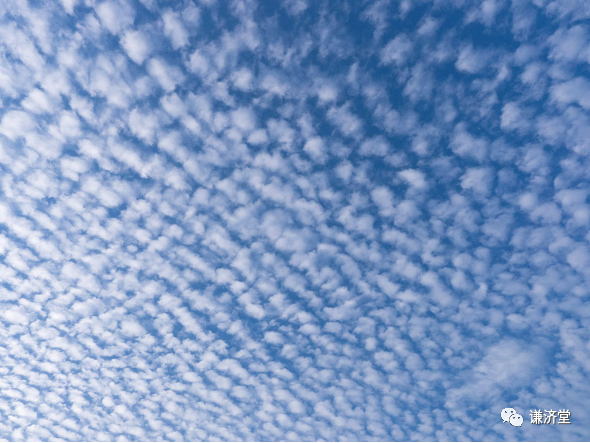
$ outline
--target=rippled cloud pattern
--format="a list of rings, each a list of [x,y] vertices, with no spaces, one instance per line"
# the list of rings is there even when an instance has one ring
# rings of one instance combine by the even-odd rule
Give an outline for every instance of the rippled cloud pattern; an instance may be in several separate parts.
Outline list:
[[[129,440],[590,440],[590,11],[586,0],[317,0],[1,0],[0,13],[0,438],[10,440],[122,441]],[[570,409],[572,425],[531,425],[528,415],[531,409]],[[502,424],[499,411],[511,406],[525,417],[522,428]]]

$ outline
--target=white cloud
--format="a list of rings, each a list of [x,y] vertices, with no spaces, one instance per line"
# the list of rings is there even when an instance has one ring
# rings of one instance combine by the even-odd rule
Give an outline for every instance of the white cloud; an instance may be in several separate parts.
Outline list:
[[[554,59],[571,61],[581,57],[588,57],[587,46],[589,37],[587,28],[580,24],[578,24],[571,27],[562,27],[555,32],[549,39],[549,42],[552,48],[550,52],[549,57]]]
[[[518,129],[524,129],[530,126],[530,123],[526,115],[524,115],[521,109],[517,103],[512,102],[504,105],[502,109],[501,120],[501,128],[511,130]]]
[[[472,190],[483,195],[487,195],[490,191],[493,177],[492,172],[489,168],[479,167],[481,168],[469,168],[461,177],[461,188],[468,190]]]
[[[465,382],[462,386],[450,390],[447,396],[448,408],[455,409],[461,401],[470,404],[495,393],[522,388],[530,385],[534,381],[530,378],[534,371],[535,366],[543,363],[545,359],[541,348],[537,346],[526,346],[521,342],[511,339],[504,339],[488,349],[482,360],[475,366],[467,379],[460,377]],[[472,396],[475,391],[483,395]]]
[[[360,147],[360,154],[366,156],[373,155],[382,157],[387,155],[390,149],[390,146],[386,139],[382,136],[376,136],[363,142]]]
[[[185,46],[188,44],[189,35],[182,22],[180,19],[180,15],[171,11],[168,11],[163,14],[162,18],[164,25],[164,34],[170,38],[173,48],[176,50]]]
[[[583,273],[587,273],[590,268],[590,252],[587,247],[579,246],[574,250],[567,255],[567,262],[575,269]]]
[[[414,169],[408,169],[399,172],[398,175],[411,186],[418,189],[422,189],[427,187],[427,183],[424,175],[421,171]]]
[[[402,33],[398,35],[385,45],[380,54],[381,63],[386,65],[394,63],[398,65],[404,65],[411,52],[413,44],[407,35]]]
[[[239,70],[237,70],[232,73],[232,82],[235,87],[243,91],[248,91],[252,89],[253,85],[252,85],[254,78],[252,71],[246,68],[242,68]]]
[[[48,113],[53,110],[53,106],[50,100],[44,92],[35,87],[21,103],[22,107],[27,110],[34,113]]]
[[[0,134],[12,140],[16,139],[18,137],[24,137],[35,128],[35,123],[32,117],[28,114],[22,111],[13,110],[4,114],[0,123]]]
[[[61,3],[65,10],[68,14],[73,14],[75,6],[78,4],[78,0],[60,0]]]
[[[143,32],[135,30],[127,30],[121,38],[121,43],[127,54],[134,62],[141,65],[151,53],[152,49],[148,36],[143,33]]]
[[[259,129],[254,131],[253,131],[248,138],[248,143],[255,145],[259,145],[264,144],[268,141],[268,137],[267,132],[263,129]]]
[[[129,115],[129,127],[133,133],[147,144],[153,144],[158,130],[158,118],[152,114],[146,115],[134,108]]]
[[[551,87],[551,95],[553,100],[561,104],[566,104],[576,103],[585,109],[590,109],[590,83],[582,77],[575,77],[577,78],[558,84]]]
[[[240,130],[244,132],[249,133],[256,128],[256,118],[255,114],[252,109],[246,108],[240,108],[234,111],[233,111],[231,116],[233,124]]]
[[[4,321],[8,322],[10,324],[14,324],[25,325],[29,323],[29,320],[25,314],[18,308],[14,307],[15,308],[10,308],[4,311],[1,315]]]
[[[350,105],[347,104],[341,107],[334,107],[329,110],[327,114],[328,119],[345,135],[354,138],[360,138],[362,135],[362,121],[350,111]]]
[[[461,49],[457,58],[455,65],[458,70],[470,74],[476,74],[482,71],[486,66],[488,62],[488,54],[480,50],[475,49],[470,45]]]
[[[137,321],[126,320],[121,323],[120,327],[123,334],[129,337],[136,337],[145,334],[145,330]]]
[[[129,4],[112,0],[109,0],[102,2],[96,6],[96,11],[104,27],[110,32],[114,34],[117,34],[125,28],[133,24],[135,16],[135,12]]]
[[[264,336],[264,340],[272,344],[283,344],[284,340],[281,334],[274,331],[267,331]]]
[[[148,71],[157,81],[166,92],[172,92],[182,80],[183,82],[184,76],[178,67],[168,65],[167,63],[160,59],[156,58],[152,58],[148,63]]]
[[[305,144],[303,148],[305,152],[309,155],[314,159],[321,162],[325,161],[326,156],[325,147],[324,143],[321,137],[313,137],[305,142]]]
[[[62,112],[59,121],[59,126],[61,134],[67,138],[72,138],[77,137],[81,135],[80,126],[80,121],[75,113],[64,111],[66,112]]]
[[[282,6],[288,11],[290,15],[294,15],[295,16],[299,15],[307,9],[309,5],[306,0],[286,0]]]
[[[450,146],[454,153],[462,157],[472,158],[482,162],[487,155],[488,146],[485,139],[475,137],[468,132],[465,123],[459,123],[455,128]]]

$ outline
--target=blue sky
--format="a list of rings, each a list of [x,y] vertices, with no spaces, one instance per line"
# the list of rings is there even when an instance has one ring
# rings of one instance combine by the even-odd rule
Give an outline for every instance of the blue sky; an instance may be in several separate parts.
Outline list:
[[[0,8],[0,438],[10,440],[124,441],[129,440],[590,440],[590,113],[590,12],[586,0],[382,0],[372,1],[286,0],[278,2],[246,0],[2,0]],[[572,425],[531,425],[532,409],[570,410]],[[525,418],[521,428],[502,423],[499,411],[510,406]]]

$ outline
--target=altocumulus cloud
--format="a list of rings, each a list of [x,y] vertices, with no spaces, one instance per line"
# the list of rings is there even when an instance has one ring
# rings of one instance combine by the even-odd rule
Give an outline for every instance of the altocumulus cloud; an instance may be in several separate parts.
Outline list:
[[[590,78],[590,15],[581,1],[351,1],[346,6],[330,0],[269,2],[250,0],[2,0],[0,14],[0,438],[11,440],[590,440],[590,302]],[[529,409],[570,409],[571,426],[527,424]],[[502,425],[499,413],[510,406],[526,417],[522,428]]]

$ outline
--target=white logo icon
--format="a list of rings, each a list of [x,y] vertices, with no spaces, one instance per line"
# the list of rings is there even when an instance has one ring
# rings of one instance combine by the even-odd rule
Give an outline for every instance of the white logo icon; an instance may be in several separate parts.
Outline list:
[[[502,418],[504,423],[509,421],[511,415],[516,414],[516,410],[512,408],[506,408],[502,410],[501,415]]]
[[[508,422],[513,426],[519,427],[522,426],[523,421],[523,417],[517,413],[515,409],[511,408],[506,408],[501,411],[501,416],[504,423]]]
[[[521,415],[517,414],[513,414],[512,416],[511,414],[509,421],[512,426],[514,426],[521,427],[523,422],[523,418]]]

